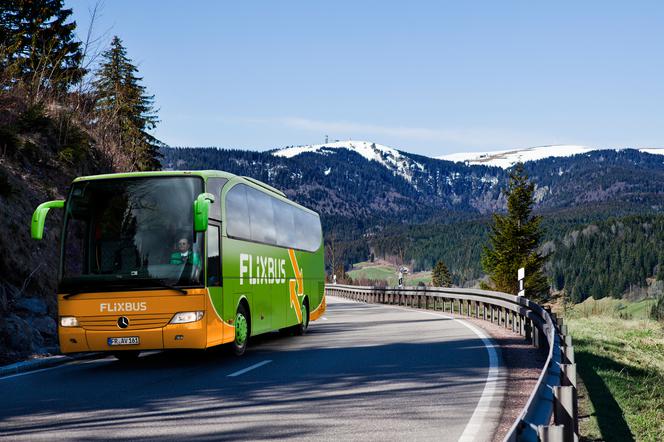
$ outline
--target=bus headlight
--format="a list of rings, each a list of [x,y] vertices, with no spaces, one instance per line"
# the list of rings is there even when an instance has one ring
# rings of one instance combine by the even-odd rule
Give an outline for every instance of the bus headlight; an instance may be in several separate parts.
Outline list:
[[[60,325],[63,327],[76,327],[79,325],[78,321],[76,317],[69,316],[65,316],[60,318]]]
[[[204,315],[204,311],[194,311],[192,312],[180,312],[176,313],[170,322],[171,324],[175,324],[188,323],[198,321],[202,319]]]

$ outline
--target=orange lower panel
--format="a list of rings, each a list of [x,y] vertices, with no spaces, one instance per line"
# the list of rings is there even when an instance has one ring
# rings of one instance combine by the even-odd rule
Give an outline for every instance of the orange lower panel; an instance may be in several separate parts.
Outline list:
[[[89,349],[85,332],[82,328],[76,327],[59,327],[59,337],[60,349],[62,353],[73,353],[91,351]]]
[[[201,320],[200,321],[195,323],[170,325],[163,328],[142,330],[126,331],[113,330],[107,331],[87,331],[79,327],[60,327],[59,332],[60,347],[62,353],[69,353],[93,351],[151,350],[172,349],[203,349],[207,347],[206,330]],[[127,337],[135,337],[139,337],[141,344],[133,345],[112,346],[108,345],[108,338]]]
[[[310,314],[310,321],[314,321],[316,320],[324,314],[326,309],[326,300],[325,296],[323,296],[321,302],[317,308],[313,311]]]
[[[204,321],[196,321],[198,322],[183,324],[171,324],[163,328],[163,348],[168,349],[174,349],[178,348],[185,349],[203,349],[207,347],[207,335]]]

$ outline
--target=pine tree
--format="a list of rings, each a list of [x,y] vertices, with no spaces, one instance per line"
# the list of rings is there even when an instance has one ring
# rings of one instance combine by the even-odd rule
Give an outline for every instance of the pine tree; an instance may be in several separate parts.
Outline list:
[[[104,148],[114,160],[113,169],[126,171],[157,170],[161,168],[159,148],[164,145],[148,132],[156,127],[158,120],[154,104],[154,96],[146,94],[146,88],[140,84],[142,78],[135,74],[139,71],[129,58],[120,38],[114,36],[109,49],[102,54],[102,62],[96,74],[95,84],[96,92],[96,111],[100,117],[100,137]],[[122,159],[118,161],[117,154],[121,155]]]
[[[441,260],[439,260],[434,267],[432,273],[432,283],[434,287],[451,287],[452,283],[452,279],[449,271],[445,263]]]
[[[524,266],[526,275],[524,283],[527,297],[540,300],[548,295],[549,285],[543,271],[543,267],[546,257],[542,256],[538,251],[542,236],[541,217],[532,215],[534,184],[528,179],[522,163],[518,163],[510,173],[508,188],[504,192],[507,198],[507,215],[494,214],[489,239],[489,246],[484,246],[481,262],[484,269],[490,278],[490,283],[484,285],[490,289],[514,294],[518,292],[517,270]]]
[[[41,91],[50,90],[65,92],[69,86],[79,81],[86,72],[81,65],[83,55],[80,42],[75,37],[76,22],[68,22],[72,13],[72,9],[65,9],[63,0],[8,0],[0,3],[0,70],[5,74],[3,80],[15,83],[22,79],[28,86],[29,97],[37,100]]]

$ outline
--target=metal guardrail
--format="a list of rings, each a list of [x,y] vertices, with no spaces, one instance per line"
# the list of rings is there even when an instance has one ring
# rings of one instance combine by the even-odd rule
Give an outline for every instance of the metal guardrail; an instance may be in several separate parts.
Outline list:
[[[578,440],[578,401],[574,350],[571,338],[562,319],[536,303],[525,298],[499,292],[473,289],[418,287],[392,288],[328,284],[324,287],[327,295],[338,296],[362,302],[398,305],[449,312],[485,320],[501,325],[523,336],[538,348],[547,347],[547,358],[536,385],[525,406],[505,437],[504,441],[551,441],[572,442]]]

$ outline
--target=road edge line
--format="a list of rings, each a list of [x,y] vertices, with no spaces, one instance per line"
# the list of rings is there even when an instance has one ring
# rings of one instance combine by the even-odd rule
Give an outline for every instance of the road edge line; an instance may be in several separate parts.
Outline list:
[[[73,361],[85,359],[96,359],[105,356],[103,353],[85,353],[68,356],[69,355],[57,355],[48,357],[31,359],[30,360],[22,361],[0,367],[0,379],[13,375],[35,371],[46,368],[56,367],[57,366],[66,364]]]
[[[486,433],[484,421],[490,409],[491,402],[495,399],[497,387],[497,383],[500,370],[503,366],[502,361],[497,349],[499,348],[494,342],[492,338],[486,334],[483,330],[461,318],[449,315],[442,312],[437,312],[417,309],[386,304],[379,304],[359,302],[360,303],[374,306],[383,307],[412,312],[417,312],[453,320],[458,322],[473,332],[482,342],[487,351],[489,362],[489,368],[482,393],[475,409],[458,440],[463,442],[481,440],[480,433]],[[336,297],[344,301],[349,301],[342,297]],[[499,425],[500,415],[495,425]]]

